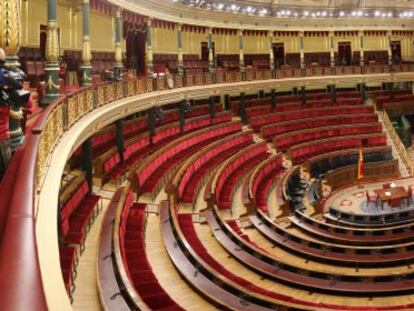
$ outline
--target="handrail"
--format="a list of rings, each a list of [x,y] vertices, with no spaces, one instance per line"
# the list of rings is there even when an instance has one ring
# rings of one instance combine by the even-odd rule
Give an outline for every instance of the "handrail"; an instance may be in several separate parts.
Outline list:
[[[406,149],[394,128],[388,115],[386,111],[384,110],[379,110],[379,112],[382,118],[387,131],[392,139],[397,151],[400,156],[400,157],[408,171],[411,177],[414,175],[414,164]]]
[[[0,272],[4,286],[0,292],[0,298],[5,309],[14,310],[24,309],[29,305],[37,310],[48,310],[39,264],[39,254],[37,249],[35,227],[37,212],[35,202],[43,184],[52,152],[65,133],[79,120],[92,111],[109,103],[129,97],[153,91],[162,99],[162,92],[158,92],[169,87],[166,82],[171,77],[174,82],[173,87],[178,88],[185,86],[205,85],[219,83],[223,90],[226,86],[221,83],[233,83],[228,92],[237,92],[243,89],[250,90],[259,88],[258,83],[237,84],[234,82],[246,82],[246,76],[238,72],[221,72],[217,71],[212,73],[200,73],[153,78],[147,77],[104,83],[84,88],[62,97],[42,112],[31,131],[27,133],[27,141],[24,147],[17,151],[9,167],[14,167],[14,172],[7,172],[7,176],[13,176],[14,184],[5,195],[9,204],[3,204],[1,229],[2,235],[0,266]],[[275,86],[279,80],[281,85],[297,85],[308,79],[313,83],[326,83],[327,77],[319,78],[298,76],[296,80],[291,77],[285,81],[271,78],[265,83],[266,78],[275,75],[257,74],[253,77],[260,82],[261,87],[268,88]],[[394,72],[388,73],[389,80],[410,79],[414,74],[414,65],[401,66],[401,71],[409,74],[398,75]],[[355,76],[350,76],[331,76],[330,81],[355,81]],[[371,79],[384,81],[384,75],[372,74]],[[210,87],[205,96],[215,93],[214,88]],[[0,190],[6,189],[4,181],[0,186]],[[370,76],[366,74],[360,78],[366,79]]]

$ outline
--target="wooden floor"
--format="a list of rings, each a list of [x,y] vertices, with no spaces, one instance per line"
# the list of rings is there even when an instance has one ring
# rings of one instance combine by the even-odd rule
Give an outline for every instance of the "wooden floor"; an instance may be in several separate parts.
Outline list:
[[[161,285],[174,301],[178,303],[182,307],[187,310],[216,310],[212,305],[202,298],[183,280],[171,261],[167,252],[164,246],[160,230],[159,216],[154,214],[149,214],[146,230],[146,247],[147,257],[158,280]]]
[[[89,311],[102,310],[97,285],[97,256],[99,237],[103,216],[110,200],[106,199],[103,199],[103,208],[95,221],[86,238],[85,250],[79,259],[79,262],[77,268],[77,277],[75,281],[75,291],[73,295],[73,310],[87,310]]]

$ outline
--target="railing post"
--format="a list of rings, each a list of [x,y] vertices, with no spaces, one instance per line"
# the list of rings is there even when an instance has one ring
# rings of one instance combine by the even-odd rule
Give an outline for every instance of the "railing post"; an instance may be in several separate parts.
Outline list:
[[[184,132],[185,118],[185,112],[186,100],[182,100],[179,104],[179,119],[180,133],[182,133]]]
[[[228,94],[225,94],[224,97],[224,109],[226,110],[230,110],[230,99]]]
[[[66,98],[62,101],[61,106],[62,104],[62,123],[64,131],[66,131],[68,128],[68,102]]]
[[[274,112],[276,108],[276,94],[275,89],[271,89],[271,111]]]
[[[331,101],[334,103],[336,103],[337,99],[336,94],[336,86],[337,85],[333,84],[330,86],[331,96]]]
[[[93,183],[93,175],[92,164],[93,160],[92,145],[91,138],[88,138],[82,145],[82,159],[83,157],[82,164],[82,168],[85,172],[86,176],[86,179],[88,183],[89,189],[89,191],[92,191]]]
[[[245,93],[243,92],[241,93],[240,94],[240,101],[239,110],[239,114],[241,118],[241,122],[245,125],[247,125],[248,124],[247,115],[245,107]]]
[[[302,105],[306,105],[306,91],[305,86],[301,86],[301,101]]]
[[[119,156],[120,154],[121,161],[124,161],[123,150],[124,152],[124,146],[123,127],[123,119],[120,119],[115,122],[116,136],[116,145],[118,150]]]
[[[215,98],[214,96],[210,96],[209,99],[209,107],[210,117],[212,120],[215,116],[216,112],[215,102]]]
[[[155,114],[154,107],[153,107],[148,110],[148,126],[149,132],[150,142],[152,145],[152,141],[154,134],[155,136]]]

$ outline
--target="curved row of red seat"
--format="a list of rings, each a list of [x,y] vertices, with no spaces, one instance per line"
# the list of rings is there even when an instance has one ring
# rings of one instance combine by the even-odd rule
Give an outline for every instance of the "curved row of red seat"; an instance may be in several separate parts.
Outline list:
[[[360,123],[349,126],[345,126],[341,127],[335,126],[323,127],[312,129],[307,131],[303,131],[291,132],[288,134],[273,137],[273,141],[278,150],[285,151],[291,147],[303,143],[315,140],[323,139],[333,137],[337,137],[349,135],[367,134],[374,133],[382,133],[382,124],[378,123]]]
[[[246,111],[248,118],[249,118],[270,113],[279,112],[284,112],[303,109],[319,108],[333,106],[344,106],[361,105],[361,98],[343,98],[341,99],[337,99],[335,103],[330,99],[319,100],[313,101],[308,101],[305,105],[300,102],[277,104],[275,109],[273,111],[269,103],[267,106],[262,106],[247,108]]]
[[[145,167],[138,171],[136,173],[137,188],[145,192],[152,191],[151,185],[153,185],[154,181],[148,184],[148,182],[151,178],[155,171],[165,163],[170,161],[172,157],[183,152],[186,152],[186,150],[195,146],[204,141],[208,141],[211,139],[239,131],[241,128],[241,123],[231,123],[213,129],[213,130],[204,132],[199,135],[195,135],[187,139],[182,141],[171,148],[157,155],[150,163],[145,163]],[[203,123],[202,120],[198,120],[202,122],[200,122],[200,127]]]
[[[181,178],[178,187],[178,197],[182,202],[189,203],[193,202],[193,197],[200,180],[206,173],[210,169],[219,162],[235,153],[242,148],[246,147],[253,142],[253,137],[252,133],[240,133],[221,140],[220,144],[216,144],[207,150],[192,163],[189,166]]]
[[[126,139],[135,136],[143,132],[143,131],[147,130],[148,126],[148,118],[146,117],[142,117],[132,120],[125,121],[122,128],[122,134],[125,140]]]
[[[277,135],[279,135],[290,132],[314,128],[327,126],[342,125],[358,123],[370,123],[378,121],[378,116],[374,113],[369,113],[367,114],[347,114],[316,117],[299,119],[288,121],[268,124],[260,128],[260,131],[263,136],[267,138]]]
[[[251,195],[250,200],[252,200],[255,206],[262,211],[267,212],[268,208],[267,203],[268,195],[272,182],[274,182],[276,176],[285,170],[283,166],[283,158],[281,154],[280,154],[268,159],[252,177],[253,182],[251,184],[251,188],[249,192]]]
[[[123,158],[124,162],[122,162],[117,147],[114,147],[105,154],[95,159],[95,173],[106,181],[108,179],[114,179],[127,170],[134,162],[150,152],[155,150],[175,137],[179,134],[180,130],[178,122],[166,124],[155,129],[155,134],[152,139],[153,144],[151,144],[151,140],[148,132],[140,134],[138,137],[132,137],[125,141],[124,144]],[[231,115],[228,113],[218,113],[215,118],[211,119],[209,115],[201,116],[185,120],[184,131],[189,131],[198,129],[203,127],[207,124],[217,124],[231,119]],[[102,158],[102,161],[97,160]]]
[[[345,92],[336,92],[336,100],[339,102],[343,102],[344,100],[348,100],[352,101],[357,100],[358,103],[361,103],[361,93],[354,91],[347,91]],[[330,93],[324,92],[317,92],[313,93],[306,93],[306,100],[308,104],[313,102],[331,100],[332,96]],[[277,105],[281,104],[298,103],[302,102],[302,95],[282,95],[276,94],[276,101]],[[245,108],[248,109],[254,107],[266,105],[270,106],[271,101],[271,97],[265,97],[267,98],[245,100]],[[238,113],[240,105],[240,101],[231,101],[231,109],[234,113]]]
[[[184,160],[207,145],[228,135],[228,133],[223,134],[220,136],[208,135],[214,130],[207,132],[206,131],[207,135],[201,135],[190,138],[188,138],[184,143],[185,146],[187,142],[190,142],[187,146],[180,150],[174,150],[176,147],[172,147],[164,152],[161,153],[163,158],[166,153],[169,158],[156,167],[156,169],[149,177],[141,186],[139,190],[141,192],[148,192],[152,193],[153,199],[158,192],[159,192],[164,175],[168,177],[168,172],[176,166],[179,162]],[[194,144],[190,144],[191,142],[192,138],[201,138]],[[136,174],[139,176],[141,174]]]
[[[338,107],[330,107],[310,109],[306,109],[295,111],[280,113],[274,113],[263,116],[252,117],[249,121],[250,125],[255,129],[258,129],[262,126],[271,123],[281,122],[285,121],[302,119],[307,118],[313,118],[332,115],[343,114],[361,114],[370,113],[374,112],[374,107],[370,106],[340,106]]]
[[[172,310],[176,311],[183,310],[180,306],[176,304],[160,285],[146,255],[145,236],[146,216],[145,212],[146,204],[133,203],[133,193],[129,191],[122,210],[119,230],[121,253],[125,269],[136,290],[141,298],[151,310]]]
[[[66,243],[82,244],[86,236],[86,228],[95,210],[96,206],[101,197],[90,193],[89,192],[88,184],[85,180],[81,185],[72,195],[59,212],[60,222],[61,236]]]
[[[295,164],[299,164],[304,162],[315,156],[325,153],[347,149],[364,147],[368,147],[381,146],[386,145],[386,138],[385,134],[374,134],[372,135],[365,135],[353,137],[354,136],[345,136],[322,140],[318,140],[303,144],[297,145],[289,149],[292,161]]]
[[[264,142],[249,147],[245,149],[241,150],[241,154],[236,154],[236,158],[223,170],[218,178],[216,187],[214,191],[215,195],[216,203],[220,209],[227,209],[231,208],[232,202],[232,197],[237,180],[247,172],[251,168],[258,163],[266,159],[269,155],[267,152],[267,144]]]

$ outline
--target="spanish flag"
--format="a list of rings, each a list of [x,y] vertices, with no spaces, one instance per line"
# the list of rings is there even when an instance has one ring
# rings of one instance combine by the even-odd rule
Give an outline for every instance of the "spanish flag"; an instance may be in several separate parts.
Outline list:
[[[358,167],[358,174],[357,178],[358,180],[363,178],[364,177],[363,172],[364,165],[363,162],[363,153],[361,148],[359,148],[359,152]]]

